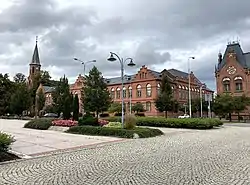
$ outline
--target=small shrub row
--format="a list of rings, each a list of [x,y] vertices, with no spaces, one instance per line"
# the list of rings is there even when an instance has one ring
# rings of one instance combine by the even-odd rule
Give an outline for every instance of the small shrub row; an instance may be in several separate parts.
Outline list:
[[[135,123],[139,126],[145,126],[160,127],[179,128],[199,129],[209,129],[223,125],[223,122],[218,119],[211,119],[205,118],[207,119],[195,118],[182,119],[174,118],[166,118],[168,119],[161,117],[137,117],[137,123]]]
[[[84,126],[88,125],[93,126],[99,126],[98,122],[98,118],[96,118],[89,114],[84,115],[82,118],[79,118],[78,123],[79,126]]]
[[[75,134],[90,135],[107,136],[111,136],[123,138],[133,138],[134,136],[134,134],[139,134],[137,135],[141,138],[155,137],[156,136],[163,135],[163,133],[162,131],[158,129],[144,128],[126,129],[119,128],[113,127],[105,127],[85,126],[75,126],[70,128],[65,132]]]
[[[9,150],[10,146],[15,140],[11,135],[1,132],[0,133],[0,153],[5,152],[7,152]]]
[[[24,128],[29,128],[33,129],[46,130],[51,126],[52,126],[52,121],[55,119],[44,118],[40,118],[42,119],[34,119],[30,121],[24,125]]]
[[[69,127],[76,126],[78,122],[77,121],[69,120],[55,120],[53,121],[52,122],[52,126],[56,126]]]
[[[111,127],[118,128],[122,128],[122,126],[121,122],[110,122],[106,125],[103,126],[106,127]]]

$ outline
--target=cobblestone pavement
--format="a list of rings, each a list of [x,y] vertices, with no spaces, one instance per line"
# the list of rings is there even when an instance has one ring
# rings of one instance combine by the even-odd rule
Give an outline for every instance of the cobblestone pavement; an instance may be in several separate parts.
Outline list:
[[[43,157],[31,159],[0,165],[0,184],[11,184],[15,185],[19,184],[28,185],[34,184],[41,185],[61,185],[65,184],[82,185],[131,185],[135,184],[150,185],[180,185],[184,184],[189,185],[195,184],[204,185],[237,185],[250,184],[250,128],[246,127],[231,127],[225,126],[225,128],[202,131],[185,131],[159,137],[147,139],[130,140],[125,142],[107,145],[90,149],[85,149]]]

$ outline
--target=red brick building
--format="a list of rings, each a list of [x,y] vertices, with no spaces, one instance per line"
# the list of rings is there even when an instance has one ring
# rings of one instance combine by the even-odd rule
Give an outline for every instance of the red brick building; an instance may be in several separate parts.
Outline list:
[[[219,53],[218,58],[218,63],[215,68],[215,73],[217,89],[217,93],[218,95],[227,92],[225,93],[230,93],[234,96],[240,96],[243,94],[247,95],[245,96],[250,96],[250,52],[244,53],[241,48],[240,44],[237,42],[228,43],[228,44],[224,54]]]
[[[124,76],[124,88],[121,87],[121,77],[107,78],[105,80],[108,86],[109,91],[112,98],[114,102],[122,102],[122,89],[124,92],[126,110],[129,111],[130,103],[130,95],[132,105],[138,102],[142,103],[146,111],[145,114],[149,116],[164,115],[158,112],[155,107],[154,102],[160,90],[161,79],[163,75],[167,76],[172,87],[173,91],[174,98],[178,101],[180,105],[188,104],[188,73],[184,72],[174,69],[164,70],[160,72],[154,71],[149,69],[145,66],[142,66],[136,74]],[[35,49],[33,55],[32,60],[30,64],[29,76],[28,80],[30,85],[32,85],[32,79],[35,73],[40,72],[41,68],[37,44],[36,41]],[[196,99],[200,97],[200,87],[203,83],[199,81],[197,77],[191,72],[191,98]],[[84,85],[84,76],[79,75],[74,83],[70,85],[70,93],[79,95],[79,100],[81,99],[81,95],[82,89]],[[45,106],[52,104],[53,100],[52,97],[52,93],[55,89],[55,87],[44,86],[40,85],[39,87],[44,93],[46,98],[45,102]],[[213,91],[207,88],[203,88],[202,92],[203,96],[208,93],[213,94]],[[81,101],[80,100],[79,110],[79,112],[82,112],[82,105]]]
[[[215,73],[217,89],[217,94],[219,95],[225,93],[229,93],[233,96],[241,96],[244,94],[249,97],[250,97],[250,52],[244,53],[239,43],[234,41],[229,43],[228,44],[225,51],[223,55],[219,52],[218,59],[218,63],[215,68]],[[245,111],[241,113],[249,115],[250,114],[249,110],[245,110]]]
[[[132,104],[139,102],[143,104],[146,111],[145,114],[148,116],[164,115],[158,112],[155,107],[154,102],[157,96],[160,91],[161,79],[163,75],[167,76],[172,87],[173,91],[174,98],[182,105],[187,104],[188,102],[188,73],[184,72],[174,69],[164,70],[160,72],[154,71],[149,69],[145,66],[142,66],[136,74],[132,75],[125,75],[124,80],[124,86],[123,91],[126,110],[129,111],[130,103],[130,95]],[[116,77],[114,78],[110,78],[106,79],[111,96],[114,102],[122,102],[122,97],[121,77]],[[196,99],[200,97],[200,87],[202,84],[195,75],[191,72],[191,99]],[[205,87],[202,91],[203,96],[208,93],[213,94],[213,91]]]

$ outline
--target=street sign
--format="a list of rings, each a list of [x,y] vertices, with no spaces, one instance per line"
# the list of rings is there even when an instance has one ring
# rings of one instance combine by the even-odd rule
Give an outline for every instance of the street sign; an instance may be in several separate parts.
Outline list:
[[[209,102],[207,101],[211,102],[212,100],[212,94],[205,94],[205,101],[206,101]]]

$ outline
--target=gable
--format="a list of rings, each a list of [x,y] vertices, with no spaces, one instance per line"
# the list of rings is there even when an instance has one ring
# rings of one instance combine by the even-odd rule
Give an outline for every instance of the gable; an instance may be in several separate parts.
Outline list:
[[[239,43],[238,42],[234,42],[230,44],[228,44],[223,56],[222,60],[218,65],[217,70],[220,71],[227,63],[231,57],[234,57],[238,64],[239,63],[243,68],[248,67],[247,65],[246,58],[250,57],[246,54],[244,54]]]
[[[161,73],[153,70],[151,70],[146,67],[144,66],[146,65],[142,66],[135,76],[134,75],[134,80],[143,80],[148,79],[146,80],[151,79],[157,79],[161,78]]]

